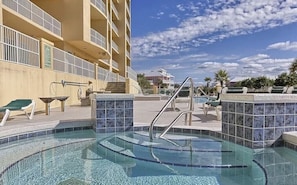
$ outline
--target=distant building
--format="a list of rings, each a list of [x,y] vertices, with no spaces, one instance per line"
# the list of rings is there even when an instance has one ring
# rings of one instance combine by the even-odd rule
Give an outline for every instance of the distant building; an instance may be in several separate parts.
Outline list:
[[[160,81],[161,83],[161,88],[174,89],[174,76],[169,73],[164,69],[160,69],[156,71],[152,71],[144,74],[145,78],[149,81],[150,81],[151,85],[155,85],[156,86],[160,85]]]

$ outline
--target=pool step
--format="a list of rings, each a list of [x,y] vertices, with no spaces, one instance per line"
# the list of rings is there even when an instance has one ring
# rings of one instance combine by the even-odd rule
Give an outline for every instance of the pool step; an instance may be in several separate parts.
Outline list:
[[[115,152],[126,155],[126,156],[135,157],[134,153],[132,152],[131,151],[131,150],[123,148],[109,142],[110,141],[105,140],[103,141],[101,141],[100,144],[101,145]]]
[[[101,141],[99,144],[103,147],[111,152],[115,152],[119,155],[123,155],[123,157],[129,157],[133,159],[137,159],[143,161],[166,164],[168,165],[179,166],[205,167],[214,168],[227,168],[231,167],[244,168],[248,166],[242,163],[242,161],[238,161],[235,156],[235,152],[229,151],[222,151],[220,147],[214,150],[194,148],[188,147],[178,147],[173,145],[167,146],[171,143],[164,143],[144,141],[144,139],[134,139],[132,134],[128,135],[118,135],[114,137]],[[208,145],[208,143],[204,143],[203,145]],[[218,144],[222,144],[219,141]]]
[[[144,141],[137,139],[133,138],[123,135],[118,135],[120,136],[115,136],[118,138],[129,143],[135,144],[143,146],[149,146],[157,145],[161,144],[159,143]]]

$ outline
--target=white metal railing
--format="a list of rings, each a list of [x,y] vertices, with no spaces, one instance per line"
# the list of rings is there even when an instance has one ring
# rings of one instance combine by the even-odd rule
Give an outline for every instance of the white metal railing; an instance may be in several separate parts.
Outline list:
[[[28,0],[2,0],[2,3],[6,6],[10,8],[20,14],[36,23],[46,29],[57,35],[61,36],[61,22],[56,19],[50,15],[42,9],[37,6],[30,1]]]
[[[135,81],[137,81],[137,74],[132,68],[128,66],[127,68],[128,78],[130,78],[134,80]]]
[[[119,31],[117,27],[114,23],[113,21],[112,23],[112,27],[116,34],[119,35]]]
[[[113,60],[112,61],[112,66],[117,69],[118,69],[118,62],[117,62]]]
[[[126,82],[126,78],[122,76],[119,76],[119,80],[118,78],[119,82]]]
[[[54,70],[64,72],[78,75],[87,77],[94,78],[94,64],[73,55],[57,48],[53,48],[53,68]]]
[[[131,42],[131,40],[129,35],[127,33],[126,35],[126,39],[127,39],[130,44]]]
[[[106,39],[105,37],[95,30],[91,28],[91,41],[97,44],[106,49],[107,49],[106,44]]]
[[[126,3],[126,10],[128,15],[131,16],[131,12],[130,3],[129,4],[126,0],[125,5]]]
[[[105,3],[101,0],[91,0],[91,3],[96,7],[105,15],[106,15],[106,7]]]
[[[127,49],[126,51],[126,57],[127,55],[130,59],[131,58],[130,55],[130,53]]]
[[[108,65],[109,65],[109,60],[107,59],[101,59],[99,60]]]
[[[35,39],[3,25],[0,25],[0,54],[1,60],[7,61],[8,62],[12,62],[33,66],[40,67],[40,51],[39,53],[40,44],[39,40]]]
[[[98,66],[97,70],[98,72],[98,79],[104,81],[113,82],[117,82],[117,74],[111,72],[106,69],[103,68]]]
[[[114,73],[108,70],[98,66],[97,69],[98,75],[97,77],[99,80],[111,82],[124,82],[126,81],[125,77],[123,77],[116,73]]]
[[[111,0],[111,5],[113,6],[111,6],[113,11],[115,14],[117,18],[119,18],[119,14],[117,9],[116,8],[116,7],[112,1]]]
[[[112,47],[115,51],[119,52],[119,48],[117,44],[113,41],[112,42]]]

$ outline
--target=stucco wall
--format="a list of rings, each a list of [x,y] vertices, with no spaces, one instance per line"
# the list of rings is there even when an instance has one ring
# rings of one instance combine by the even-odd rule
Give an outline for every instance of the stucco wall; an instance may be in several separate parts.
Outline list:
[[[89,81],[93,81],[93,90],[98,90],[105,89],[107,82],[102,81],[71,74],[59,72],[56,72],[52,70],[42,69],[35,67],[0,61],[0,106],[5,105],[12,100],[22,98],[27,98],[34,99],[36,103],[36,111],[40,110],[44,110],[44,103],[38,97],[57,96],[69,96],[68,100],[66,101],[66,105],[80,104],[77,94],[79,87],[77,86],[66,86],[64,87],[60,84],[50,84],[53,82],[61,82],[61,80],[69,81],[74,82],[86,83]],[[59,107],[61,102],[55,101],[51,103],[51,107]],[[85,96],[85,92],[88,87],[81,87],[82,95]]]

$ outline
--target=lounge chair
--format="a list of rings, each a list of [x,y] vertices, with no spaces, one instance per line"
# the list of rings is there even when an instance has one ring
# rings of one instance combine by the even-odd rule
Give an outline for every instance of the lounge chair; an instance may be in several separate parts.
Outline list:
[[[216,114],[217,116],[217,120],[221,120],[221,102],[220,95],[228,93],[229,94],[233,93],[240,94],[246,94],[248,90],[247,87],[224,87],[221,91],[221,93],[219,93],[217,98],[216,99],[212,99],[208,101],[203,104],[203,110],[205,115],[207,115],[209,108],[211,108],[211,107],[215,108]]]
[[[283,86],[272,86],[274,87],[269,87],[268,90],[269,93],[274,93],[283,94],[287,92],[288,88],[289,87]]]
[[[214,107],[216,112],[217,118],[217,120],[221,120],[221,115],[220,110],[221,112],[221,106],[220,93],[219,93],[217,98],[215,99],[210,99],[203,104],[203,111],[205,115],[207,115],[209,110],[209,108],[213,107],[213,109]]]
[[[10,114],[10,111],[24,111],[28,119],[33,119],[34,112],[35,108],[35,104],[34,100],[28,99],[17,99],[12,101],[6,105],[2,107],[0,107],[0,112],[4,114],[2,120],[0,124],[0,126],[4,126]],[[26,109],[30,108],[31,106],[31,111],[30,116],[26,111]]]

